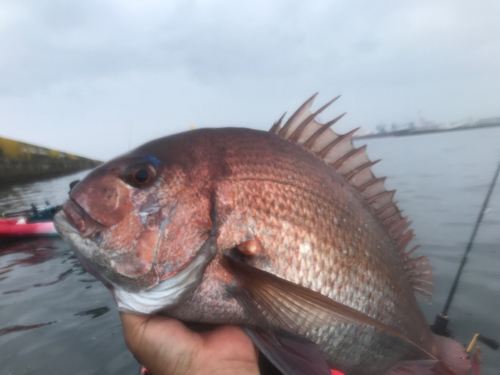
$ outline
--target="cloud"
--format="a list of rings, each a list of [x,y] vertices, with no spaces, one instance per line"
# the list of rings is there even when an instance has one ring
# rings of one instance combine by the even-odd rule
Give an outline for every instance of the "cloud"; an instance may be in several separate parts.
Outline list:
[[[421,1],[416,3],[356,1],[263,1],[241,2],[213,1],[64,1],[47,0],[35,2],[9,1],[0,3],[0,123],[2,135],[105,159],[149,139],[195,126],[239,125],[265,129],[286,110],[291,111],[314,92],[321,91],[323,101],[342,92],[344,98],[324,115],[327,119],[347,110],[349,114],[339,127],[345,130],[361,125],[369,129],[381,122],[395,122],[415,119],[418,111],[437,121],[450,121],[469,116],[482,117],[497,116],[500,75],[500,26],[496,18],[500,5],[494,2]]]

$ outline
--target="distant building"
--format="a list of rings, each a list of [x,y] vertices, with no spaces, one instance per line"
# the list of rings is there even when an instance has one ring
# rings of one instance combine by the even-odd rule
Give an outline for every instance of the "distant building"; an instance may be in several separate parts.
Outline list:
[[[473,125],[473,119],[471,118],[461,120],[452,122],[445,124],[440,128],[445,129],[454,129],[464,127],[469,127]]]
[[[417,130],[421,131],[422,130],[435,130],[439,128],[440,126],[439,124],[429,120],[427,120],[421,116],[419,125],[417,129]]]
[[[379,134],[383,134],[387,133],[387,128],[386,124],[378,124],[376,127],[376,132]]]

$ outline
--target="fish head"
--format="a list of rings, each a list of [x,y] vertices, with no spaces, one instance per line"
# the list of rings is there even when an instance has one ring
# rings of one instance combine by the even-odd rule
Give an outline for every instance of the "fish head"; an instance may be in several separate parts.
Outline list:
[[[56,216],[55,225],[59,233],[74,251],[84,268],[111,288],[133,293],[138,293],[150,290],[165,280],[173,279],[201,255],[203,259],[201,272],[215,254],[212,238],[212,223],[210,217],[211,203],[203,172],[199,167],[193,168],[186,164],[186,156],[181,152],[160,152],[169,148],[169,139],[164,139],[159,148],[157,143],[144,146],[99,166],[71,190],[69,198],[63,205],[63,211]],[[211,242],[209,247],[202,245]]]

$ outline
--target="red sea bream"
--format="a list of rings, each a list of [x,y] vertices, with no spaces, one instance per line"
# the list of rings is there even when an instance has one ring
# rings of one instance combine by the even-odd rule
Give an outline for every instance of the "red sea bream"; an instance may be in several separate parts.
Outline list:
[[[314,95],[282,125],[280,119],[269,132],[238,128],[199,129],[154,140],[100,166],[74,187],[62,213],[56,219],[57,230],[73,249],[84,267],[110,287],[120,310],[148,314],[162,314],[188,322],[240,325],[269,359],[286,374],[328,374],[333,368],[348,375],[405,374],[467,374],[470,366],[459,343],[432,335],[415,297],[429,301],[432,293],[432,271],[426,258],[413,256],[413,250],[405,250],[414,235],[393,200],[394,191],[385,191],[383,178],[376,178],[369,168],[375,163],[366,158],[365,147],[354,148],[352,141],[354,131],[339,136],[329,128],[342,116],[322,125],[314,119],[329,103],[314,114],[309,111]]]

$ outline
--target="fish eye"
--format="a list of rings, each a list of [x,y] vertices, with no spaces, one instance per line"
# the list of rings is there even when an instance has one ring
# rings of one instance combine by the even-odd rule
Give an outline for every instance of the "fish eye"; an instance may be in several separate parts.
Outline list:
[[[139,169],[136,173],[135,171],[134,177],[135,181],[139,183],[145,183],[149,178],[149,172],[145,169]]]
[[[135,187],[143,187],[150,184],[156,176],[156,171],[154,167],[149,163],[145,162],[140,162],[142,163],[135,164],[126,169],[121,179],[128,184]]]

